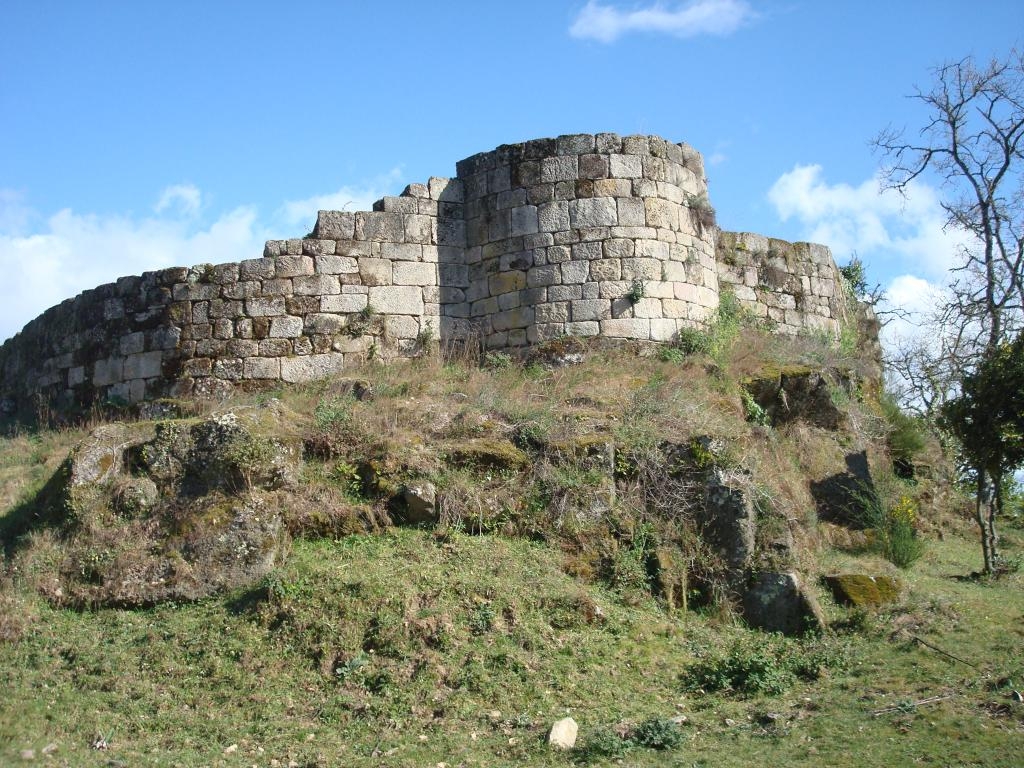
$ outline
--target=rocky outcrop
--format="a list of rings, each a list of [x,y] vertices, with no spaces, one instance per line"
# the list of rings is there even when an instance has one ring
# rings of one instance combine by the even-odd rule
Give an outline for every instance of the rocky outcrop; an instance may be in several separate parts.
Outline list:
[[[279,417],[271,408],[240,416],[232,412],[197,420],[171,420],[155,423],[111,424],[97,428],[74,450],[38,500],[48,537],[56,544],[52,576],[44,590],[55,603],[79,606],[144,606],[170,600],[195,600],[217,592],[255,583],[282,560],[289,540],[281,513],[281,492],[294,485],[298,452],[288,441],[266,437],[268,425]]]
[[[842,389],[848,393],[851,386],[848,377],[836,371],[821,371],[794,368],[770,377],[759,377],[747,382],[744,386],[759,406],[764,410],[771,425],[776,427],[794,421],[801,421],[827,430],[837,430],[843,426],[845,417],[834,401],[832,389]]]
[[[705,488],[705,502],[700,521],[705,541],[719,552],[730,569],[735,572],[741,572],[750,565],[756,543],[756,514],[749,489],[749,479],[742,475],[730,474],[715,466],[709,470]]]
[[[788,635],[798,635],[810,631],[818,631],[827,626],[827,620],[815,597],[801,581],[796,573],[761,573],[755,575],[742,600],[743,616],[751,626],[770,632],[778,632]]]

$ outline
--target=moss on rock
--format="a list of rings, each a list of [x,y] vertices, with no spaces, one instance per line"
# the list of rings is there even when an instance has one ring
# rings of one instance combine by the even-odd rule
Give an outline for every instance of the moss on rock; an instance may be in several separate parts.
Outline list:
[[[822,577],[824,581],[838,603],[856,607],[875,607],[893,602],[899,597],[902,587],[898,579],[885,575],[873,576],[862,574],[836,574]]]
[[[448,445],[444,454],[451,465],[483,470],[518,471],[525,467],[529,462],[527,454],[506,440],[490,438],[481,438]]]

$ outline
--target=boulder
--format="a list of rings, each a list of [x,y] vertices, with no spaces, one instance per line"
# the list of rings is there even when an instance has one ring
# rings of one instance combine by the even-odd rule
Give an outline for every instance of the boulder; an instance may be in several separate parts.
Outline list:
[[[105,482],[123,472],[125,459],[126,449],[139,439],[137,431],[130,430],[127,425],[118,423],[97,427],[70,453],[68,482],[71,487]]]
[[[749,490],[749,479],[737,473],[729,473],[717,467],[712,467],[708,472],[705,490],[704,509],[700,519],[703,537],[707,543],[720,553],[730,568],[737,572],[749,566],[755,549],[756,533],[756,513]]]
[[[519,471],[529,463],[529,456],[506,440],[494,438],[479,438],[453,444],[448,447],[445,453],[448,462],[452,465],[473,468],[478,470]]]
[[[801,582],[796,573],[763,573],[757,574],[743,596],[742,603],[743,616],[751,626],[767,631],[776,632],[791,636],[824,629],[828,621],[813,595]]]
[[[421,481],[417,483],[405,486],[402,491],[402,497],[405,503],[404,521],[411,524],[430,523],[436,522],[438,518],[437,497],[436,487],[430,481]]]
[[[557,721],[553,724],[548,737],[548,743],[552,748],[562,750],[570,750],[574,748],[578,734],[578,725],[572,717],[567,717]]]
[[[135,518],[144,515],[154,507],[159,501],[159,491],[155,483],[151,478],[143,477],[130,477],[114,487],[111,494],[111,503],[114,510],[121,516],[127,518]]]
[[[874,607],[894,602],[899,596],[902,586],[898,579],[885,575],[874,576],[863,574],[836,574],[823,576],[823,580],[838,603],[856,607]]]
[[[588,349],[587,343],[582,339],[572,336],[563,336],[535,346],[530,349],[526,359],[526,364],[539,365],[550,368],[562,368],[581,364],[585,360]]]
[[[803,369],[795,369],[781,372],[776,377],[754,379],[745,384],[745,388],[766,413],[773,427],[793,421],[800,420],[828,430],[836,430],[845,424],[845,416],[833,401],[832,390],[834,386],[849,386],[848,378],[834,371],[828,373]],[[838,383],[832,384],[834,378]]]

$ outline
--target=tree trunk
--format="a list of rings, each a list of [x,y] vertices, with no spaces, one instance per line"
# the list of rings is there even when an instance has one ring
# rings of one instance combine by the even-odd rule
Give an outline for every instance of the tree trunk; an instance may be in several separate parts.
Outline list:
[[[987,575],[994,574],[995,554],[992,548],[993,544],[991,533],[994,529],[992,523],[991,498],[988,492],[987,481],[987,473],[979,468],[977,472],[976,503],[975,515],[980,531],[984,563],[983,572]]]
[[[999,546],[999,541],[996,526],[996,519],[1003,513],[1003,474],[998,474],[993,477],[993,492],[990,498],[988,514],[988,528],[990,540],[989,547],[993,571],[997,571],[1000,565]]]

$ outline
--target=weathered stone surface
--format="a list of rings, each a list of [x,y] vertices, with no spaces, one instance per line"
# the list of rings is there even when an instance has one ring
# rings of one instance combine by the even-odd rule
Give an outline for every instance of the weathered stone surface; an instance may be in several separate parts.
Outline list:
[[[538,208],[533,205],[522,205],[511,210],[511,235],[514,237],[529,234],[537,233],[539,229]]]
[[[275,357],[271,358],[254,357],[243,360],[243,378],[250,379],[279,379],[281,374],[280,359]]]
[[[894,602],[899,598],[902,586],[897,578],[882,575],[852,574],[830,574],[821,578],[839,603],[857,607],[874,607]]]
[[[266,297],[264,298],[257,298],[247,299],[245,303],[247,314],[253,317],[270,317],[285,314],[285,305],[284,298],[280,297]]]
[[[279,278],[286,278],[305,275],[312,275],[315,271],[315,264],[313,258],[306,256],[283,256],[277,259],[275,267],[275,276]]]
[[[326,377],[331,374],[341,372],[344,367],[344,355],[340,353],[324,353],[292,358],[282,358],[281,363],[281,377],[283,381],[291,383],[304,382]]]
[[[424,311],[422,289],[414,286],[380,286],[382,287],[370,287],[368,297],[369,304],[377,312],[387,314],[414,315],[422,315]]]
[[[317,223],[313,233],[315,237],[334,240],[352,239],[354,235],[355,214],[341,211],[328,211],[320,210],[318,214]]]
[[[322,312],[331,313],[354,313],[362,311],[368,307],[368,294],[343,294],[339,295],[322,297],[320,303],[320,308]]]
[[[123,375],[125,379],[148,378],[161,376],[163,354],[159,351],[150,352],[127,355],[124,362]]]
[[[766,631],[777,632],[787,635],[797,635],[821,630],[827,627],[827,620],[812,593],[805,588],[797,574],[791,573],[762,573],[757,575],[743,597],[742,605],[744,618],[752,626]]]
[[[438,518],[436,487],[430,482],[425,480],[414,484],[405,486],[402,490],[402,498],[404,502],[404,511],[403,518],[406,523],[414,524],[431,523],[437,522]]]
[[[755,546],[756,528],[756,510],[753,504],[749,479],[743,476],[729,474],[714,466],[710,471],[706,482],[704,511],[699,516],[704,539],[720,553],[727,564],[734,570],[740,570],[750,565]]]
[[[404,225],[402,215],[397,213],[367,212],[356,214],[355,223],[355,239],[362,240],[396,243],[404,242]]]
[[[396,262],[393,266],[392,284],[398,286],[408,285],[421,286],[435,285],[438,283],[437,264],[417,262]]]
[[[294,338],[300,336],[302,333],[304,323],[301,317],[285,316],[272,318],[269,336],[272,338]]]
[[[385,259],[377,259],[363,258],[358,261],[358,271],[363,285],[368,286],[381,286],[390,285],[392,280],[392,261]]]
[[[57,583],[44,586],[44,594],[59,605],[143,607],[167,600],[194,600],[217,592],[253,584],[279,563],[289,543],[282,519],[266,495],[294,484],[297,447],[260,437],[254,423],[226,413],[199,421],[168,419],[157,423],[113,424],[98,429],[70,453],[66,471],[57,474],[46,493],[55,493],[67,518],[55,517],[46,522],[62,540]],[[106,553],[99,560],[89,554],[99,551]],[[274,413],[263,413],[260,418],[274,419]]]
[[[578,725],[572,717],[567,717],[555,722],[552,726],[548,736],[548,743],[552,748],[560,750],[572,750],[575,746],[578,734]]]
[[[570,224],[574,228],[612,226],[618,223],[617,214],[617,207],[615,199],[608,197],[601,198],[595,197],[576,200],[569,203]]]
[[[359,271],[359,263],[357,259],[350,256],[332,255],[322,255],[315,258],[315,271],[319,274],[338,275],[347,274],[351,274]]]
[[[845,378],[836,373],[837,382],[833,384],[826,373],[821,371],[795,369],[790,371],[784,371],[776,377],[767,379],[754,379],[745,386],[754,398],[765,410],[775,426],[796,420],[801,420],[826,429],[835,430],[843,426],[845,418],[832,399],[832,390],[843,386]]]
[[[561,157],[543,158],[541,168],[541,180],[544,182],[554,182],[571,180],[575,180],[578,176],[578,158],[575,156],[565,156]]]
[[[117,423],[98,427],[73,450],[68,460],[68,482],[71,487],[89,484],[100,484],[106,482],[124,471],[126,449],[139,438],[123,424]]]

